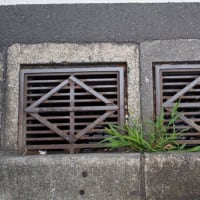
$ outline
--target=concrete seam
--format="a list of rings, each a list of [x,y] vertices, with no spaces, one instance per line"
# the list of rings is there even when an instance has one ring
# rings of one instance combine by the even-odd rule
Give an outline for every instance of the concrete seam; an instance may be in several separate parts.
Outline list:
[[[146,200],[146,190],[145,183],[146,185],[145,180],[145,156],[144,154],[140,154],[140,190],[141,200]]]
[[[3,68],[4,68],[3,73],[3,79],[2,88],[1,88],[3,93],[1,105],[2,105],[2,115],[1,122],[0,122],[2,126],[2,130],[1,128],[2,133],[1,138],[2,136],[1,141],[1,148],[4,153],[5,136],[5,121],[6,105],[6,87],[7,89],[6,81],[7,65],[7,48],[8,50],[7,46],[4,50],[3,57],[4,61]]]
[[[141,49],[140,44],[139,42],[138,49],[138,53],[139,67],[139,87],[140,95],[139,93],[140,97],[140,119],[143,124],[143,120],[142,109],[143,109],[142,104],[142,97],[141,90],[142,92],[141,83],[142,85],[141,80],[142,80],[141,73],[141,61],[140,56],[141,58],[140,54],[141,56]]]

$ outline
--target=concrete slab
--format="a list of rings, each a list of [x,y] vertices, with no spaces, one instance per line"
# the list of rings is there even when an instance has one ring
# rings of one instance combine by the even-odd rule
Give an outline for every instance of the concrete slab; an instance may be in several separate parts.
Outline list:
[[[195,200],[199,200],[200,194],[200,153],[158,153],[156,154],[145,154],[145,167],[146,199],[151,200],[186,200],[190,199]]]
[[[141,87],[141,99],[142,117],[144,121],[151,119],[153,115],[153,108],[154,104],[153,99],[153,64],[156,63],[187,62],[192,62],[200,60],[200,40],[192,39],[180,39],[178,40],[160,40],[144,42],[140,44],[140,53]]]
[[[128,73],[127,77],[128,93],[128,105],[129,109],[134,116],[138,118],[140,117],[140,98],[139,75],[138,46],[134,44],[127,44],[101,43],[81,44],[61,43],[63,44],[46,43],[42,44],[28,45],[16,44],[11,46],[8,50],[7,78],[7,89],[6,104],[5,143],[5,151],[17,151],[18,121],[18,116],[19,94],[19,75],[20,69],[22,64],[27,64],[32,65],[32,68],[37,68],[37,65],[51,65],[67,63],[73,64],[74,63],[78,64],[91,63],[126,63]]]
[[[36,156],[24,156],[26,157],[18,156],[0,156],[0,200],[20,200],[24,199],[33,200],[99,200],[140,200],[140,154],[88,154],[80,155],[58,155]]]

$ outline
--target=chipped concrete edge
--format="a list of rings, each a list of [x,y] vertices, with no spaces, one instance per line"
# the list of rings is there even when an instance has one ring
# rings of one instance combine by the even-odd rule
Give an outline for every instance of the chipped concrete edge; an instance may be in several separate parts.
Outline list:
[[[44,43],[40,44],[27,45],[21,44],[14,44],[8,48],[7,73],[7,83],[6,104],[5,131],[4,129],[5,136],[5,140],[4,149],[7,151],[17,151],[18,120],[19,89],[19,78],[20,66],[23,64],[49,64],[72,63],[103,63],[122,62],[127,64],[128,78],[127,82],[128,86],[128,104],[129,110],[133,113],[136,118],[140,118],[140,98],[139,75],[139,63],[138,46],[135,44],[123,43],[125,44],[105,43],[90,43],[82,44],[64,43],[60,44],[54,43]]]

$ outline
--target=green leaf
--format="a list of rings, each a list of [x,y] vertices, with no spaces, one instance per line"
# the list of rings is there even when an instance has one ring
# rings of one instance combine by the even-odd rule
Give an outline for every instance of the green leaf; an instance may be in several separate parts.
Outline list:
[[[200,145],[186,149],[187,152],[196,152],[200,151]]]
[[[117,148],[126,147],[126,151],[142,152],[173,151],[182,151],[193,152],[200,151],[200,145],[192,148],[187,148],[187,144],[178,144],[177,140],[181,134],[187,130],[183,130],[177,131],[176,126],[176,121],[182,114],[177,112],[179,105],[178,101],[174,106],[171,111],[170,118],[168,123],[166,126],[164,111],[163,109],[160,114],[155,121],[146,121],[149,128],[149,132],[143,132],[142,124],[137,121],[129,121],[129,125],[127,123],[122,126],[108,124],[105,130],[108,135],[109,136],[99,143],[106,147],[113,148]],[[172,133],[168,133],[168,128],[172,128]]]

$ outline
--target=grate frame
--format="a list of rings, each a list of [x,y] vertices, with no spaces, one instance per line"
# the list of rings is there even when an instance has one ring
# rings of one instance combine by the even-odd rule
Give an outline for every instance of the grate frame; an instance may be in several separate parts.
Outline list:
[[[97,143],[107,136],[103,133],[101,138],[95,138],[95,133],[89,135],[88,132],[98,126],[102,126],[101,122],[105,128],[107,122],[104,121],[109,118],[110,118],[117,113],[114,123],[119,124],[124,124],[126,95],[125,84],[125,78],[126,68],[124,64],[116,64],[114,65],[102,65],[65,67],[57,66],[59,67],[50,68],[40,66],[36,69],[27,69],[26,66],[20,70],[20,93],[19,118],[18,152],[21,154],[29,154],[36,153],[40,150],[56,151],[59,150],[65,151],[65,153],[94,152],[93,150],[101,151],[106,148]],[[106,76],[114,76],[115,73],[116,79],[117,93],[115,101],[117,101],[117,106],[107,97],[100,93],[102,84],[96,85],[97,89],[94,89],[83,82],[82,80],[76,77],[85,77],[89,76],[93,77]],[[32,101],[29,106],[27,99],[30,81],[27,78],[34,77],[50,77],[50,80],[43,80],[44,84],[48,84],[51,80],[51,76],[58,77],[67,76],[66,80],[51,88],[44,86],[41,88],[34,87],[34,81],[37,82],[37,79],[32,81],[32,90],[44,91],[47,87],[49,90],[42,97],[42,95],[37,99]],[[30,118],[40,122],[43,126],[44,125],[62,138],[54,138],[49,137],[48,141],[42,143],[41,140],[46,138],[42,137],[33,139],[27,137],[29,128],[26,127],[30,126],[34,130],[33,126],[37,128],[38,124],[33,124],[31,125],[27,124],[28,118],[30,122]],[[71,133],[64,131],[56,125],[46,119],[46,116],[42,116],[41,113],[54,112],[56,113],[61,112],[68,112],[65,117],[69,117],[68,128]],[[88,117],[90,112],[97,113],[98,118],[78,132],[73,132],[76,128],[74,123],[76,112],[88,112]],[[62,102],[69,101],[65,108],[62,105],[57,107],[56,106],[42,107],[41,105],[46,101],[50,101],[50,98],[66,86],[69,94],[66,99],[61,99],[58,101]],[[95,102],[98,98],[100,106],[88,106],[87,99],[79,99],[86,106],[78,106],[80,102],[75,106],[75,102],[76,92],[79,88],[83,89],[91,94],[96,98]],[[85,138],[85,143],[79,141],[87,134],[88,142]],[[103,80],[102,80],[109,90],[109,85]],[[64,138],[68,143],[62,143]],[[57,140],[56,144],[53,144],[55,140]],[[29,142],[32,140],[37,142]],[[90,135],[94,135],[91,138]],[[79,117],[84,117],[80,115]]]
[[[180,119],[176,120],[176,126],[179,131],[182,130],[183,132],[179,138],[178,137],[178,142],[183,144],[192,145],[200,144],[200,111],[198,107],[200,106],[200,64],[179,63],[165,64],[160,63],[154,65],[154,86],[155,112],[157,116],[160,114],[162,109],[164,110],[165,122],[167,123],[169,119],[169,113],[174,105],[174,103],[179,101],[179,106],[178,111],[180,115]]]

